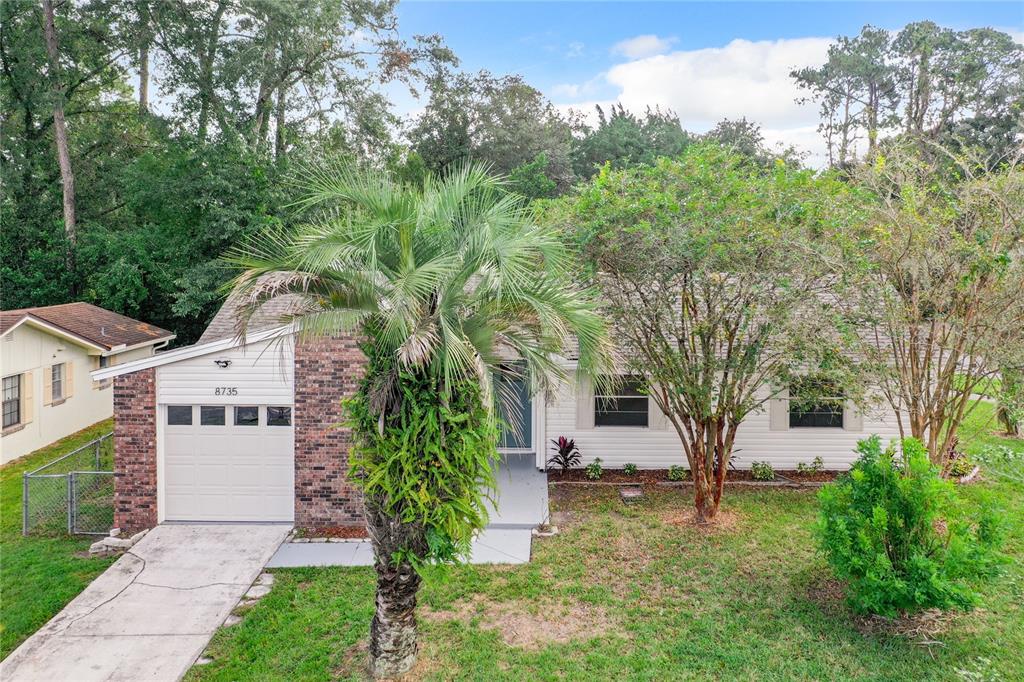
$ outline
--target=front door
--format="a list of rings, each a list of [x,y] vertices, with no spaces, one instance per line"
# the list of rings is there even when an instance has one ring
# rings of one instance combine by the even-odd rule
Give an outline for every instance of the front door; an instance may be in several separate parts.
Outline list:
[[[528,382],[520,377],[515,379],[501,377],[497,379],[509,388],[508,394],[512,396],[511,405],[505,405],[503,401],[499,401],[499,415],[503,424],[499,448],[502,452],[524,452],[533,450],[533,407]]]

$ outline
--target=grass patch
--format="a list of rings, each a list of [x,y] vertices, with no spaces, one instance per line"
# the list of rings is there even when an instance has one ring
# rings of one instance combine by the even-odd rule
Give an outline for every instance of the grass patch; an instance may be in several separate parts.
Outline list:
[[[112,558],[83,558],[75,555],[87,549],[92,539],[59,535],[22,537],[22,474],[38,467],[112,430],[112,420],[105,420],[0,468],[0,601],[0,658],[4,658],[83,590],[91,581],[112,563]]]
[[[421,594],[421,660],[411,680],[772,679],[956,680],[960,670],[985,675],[984,679],[1024,679],[1024,515],[1009,512],[1008,550],[1015,558],[1002,577],[982,587],[982,603],[976,611],[890,626],[853,616],[842,601],[842,590],[815,549],[810,529],[818,509],[813,490],[728,490],[724,507],[730,514],[728,527],[710,533],[681,521],[693,501],[690,490],[649,487],[643,502],[624,507],[614,487],[554,489],[552,506],[559,514],[560,536],[535,540],[533,562],[513,567],[464,566],[427,572]],[[373,608],[374,576],[369,568],[280,570],[272,593],[246,613],[241,623],[218,633],[209,647],[213,663],[191,670],[189,680],[364,679],[365,639]],[[1010,512],[1024,504],[1024,486],[996,481],[960,488],[967,498],[993,497]],[[593,619],[594,628],[576,622],[541,640],[529,636],[560,613]],[[984,414],[976,412],[971,425],[982,432]]]

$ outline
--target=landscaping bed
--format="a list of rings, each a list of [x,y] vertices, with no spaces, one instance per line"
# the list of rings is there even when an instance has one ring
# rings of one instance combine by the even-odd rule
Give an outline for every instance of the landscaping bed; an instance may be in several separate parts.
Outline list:
[[[326,526],[304,527],[296,527],[293,533],[293,537],[297,539],[327,538],[332,539],[367,539],[368,535],[365,525],[349,525],[345,526]]]
[[[548,480],[553,483],[566,482],[581,482],[590,483],[594,482],[618,484],[634,484],[653,485],[670,481],[668,469],[644,469],[630,475],[619,469],[604,469],[600,478],[595,481],[587,477],[585,468],[566,470],[548,470]],[[774,481],[784,483],[788,481],[797,483],[812,482],[827,482],[833,480],[843,472],[829,471],[805,472],[790,470],[777,471]],[[749,469],[729,471],[726,481],[756,481]],[[690,481],[689,474],[682,482]]]

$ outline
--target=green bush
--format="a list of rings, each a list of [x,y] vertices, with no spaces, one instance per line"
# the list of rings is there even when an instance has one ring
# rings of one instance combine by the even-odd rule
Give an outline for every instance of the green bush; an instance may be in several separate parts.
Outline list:
[[[775,479],[775,473],[772,465],[768,462],[753,462],[751,466],[751,474],[753,479],[759,481],[770,481]]]
[[[1003,559],[997,550],[1001,540],[996,513],[980,504],[970,508],[958,498],[954,488],[929,461],[925,447],[914,438],[903,439],[901,455],[894,444],[883,452],[878,435],[857,443],[860,457],[848,474],[819,491],[820,511],[817,534],[821,549],[838,577],[848,582],[847,599],[856,612],[893,616],[929,608],[969,608],[977,599],[971,583],[992,573]]]
[[[594,458],[596,459],[585,467],[585,474],[588,479],[593,480],[599,480],[603,474],[603,470],[600,458]]]
[[[636,474],[639,468],[633,463],[628,463],[623,466],[623,470],[624,474],[632,476]]]
[[[677,481],[675,482],[686,480],[689,472],[685,467],[678,465],[671,465],[668,470],[668,477],[670,481]]]

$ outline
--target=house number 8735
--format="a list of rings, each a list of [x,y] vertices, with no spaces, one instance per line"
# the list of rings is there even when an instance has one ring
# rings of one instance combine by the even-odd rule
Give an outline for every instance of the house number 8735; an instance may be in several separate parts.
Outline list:
[[[238,396],[238,387],[216,387],[214,392],[215,396]]]

